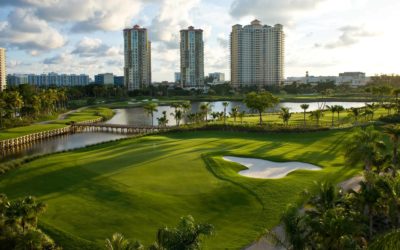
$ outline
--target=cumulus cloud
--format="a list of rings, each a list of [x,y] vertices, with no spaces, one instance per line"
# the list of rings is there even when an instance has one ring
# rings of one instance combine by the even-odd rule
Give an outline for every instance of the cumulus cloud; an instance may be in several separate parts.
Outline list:
[[[324,48],[332,49],[350,46],[359,42],[360,39],[367,37],[372,37],[377,35],[377,33],[371,32],[364,29],[364,27],[358,26],[344,26],[338,29],[341,31],[341,35],[339,37],[337,41],[330,43],[326,44]],[[321,45],[318,44],[320,48]]]
[[[246,0],[233,0],[230,10],[230,14],[234,17],[239,17],[250,16],[258,18],[270,24],[279,23],[286,25],[291,25],[293,22],[295,17],[303,12],[315,9],[320,3],[326,0],[255,0],[250,3]]]
[[[46,64],[65,64],[72,61],[72,56],[69,54],[65,53],[61,53],[61,54],[53,56],[53,57],[48,58],[44,59],[43,63]]]
[[[90,32],[98,30],[103,30],[107,31],[120,30],[130,23],[131,19],[138,14],[142,6],[142,2],[137,0],[134,1],[130,0],[75,0],[1,0],[0,5],[19,6],[32,9],[35,13],[35,15],[39,16],[44,20],[51,22],[66,23],[64,22],[72,23],[72,30],[76,32]]]
[[[160,12],[152,20],[151,24],[149,28],[150,35],[153,42],[162,42],[166,49],[175,49],[179,48],[179,30],[186,28],[190,25],[192,21],[190,18],[189,13],[199,2],[199,0],[178,0],[174,1],[164,1],[160,8]]]
[[[103,43],[102,40],[95,38],[84,37],[82,40],[77,43],[76,47],[72,52],[72,54],[76,54],[80,56],[81,57],[89,57],[114,56],[121,55],[121,51],[117,48],[115,47],[111,47]]]
[[[54,49],[62,47],[66,42],[64,37],[55,29],[49,25],[46,21],[39,19],[31,9],[15,8],[8,16],[6,21],[0,26],[0,43],[5,44],[11,47],[15,47],[23,50],[30,51],[34,56],[39,51]]]

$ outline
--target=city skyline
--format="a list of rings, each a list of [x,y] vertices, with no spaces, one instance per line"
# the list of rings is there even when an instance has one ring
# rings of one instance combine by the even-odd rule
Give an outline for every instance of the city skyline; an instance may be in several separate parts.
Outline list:
[[[400,3],[387,0],[379,2],[354,0],[340,2],[329,0],[306,0],[290,5],[290,1],[254,1],[251,6],[240,0],[218,2],[206,1],[155,1],[147,2],[120,0],[114,2],[89,0],[84,2],[58,1],[58,5],[44,1],[37,3],[33,1],[0,1],[0,30],[4,35],[0,37],[0,47],[7,48],[7,57],[8,73],[38,73],[47,72],[84,73],[91,75],[99,73],[112,72],[117,75],[123,75],[123,29],[138,24],[149,29],[149,37],[152,42],[153,81],[173,80],[173,73],[179,71],[179,30],[191,25],[204,30],[204,57],[205,72],[224,72],[228,79],[230,75],[229,58],[229,34],[233,25],[243,23],[248,23],[256,18],[265,24],[272,25],[276,23],[283,23],[286,36],[285,76],[303,76],[307,70],[312,75],[334,75],[346,71],[363,71],[370,75],[382,73],[399,73],[394,60],[400,53],[397,47],[399,39],[394,27],[399,20],[395,12]],[[376,44],[381,44],[378,50]]]

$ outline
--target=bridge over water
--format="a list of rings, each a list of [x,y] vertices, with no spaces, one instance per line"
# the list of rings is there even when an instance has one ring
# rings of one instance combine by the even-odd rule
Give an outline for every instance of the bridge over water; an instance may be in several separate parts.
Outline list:
[[[71,126],[72,132],[82,132],[86,131],[97,132],[110,132],[114,133],[135,134],[144,134],[158,132],[163,132],[168,131],[174,128],[175,127],[159,126],[144,126],[126,125],[118,124],[96,123],[80,123],[78,124],[72,124]]]

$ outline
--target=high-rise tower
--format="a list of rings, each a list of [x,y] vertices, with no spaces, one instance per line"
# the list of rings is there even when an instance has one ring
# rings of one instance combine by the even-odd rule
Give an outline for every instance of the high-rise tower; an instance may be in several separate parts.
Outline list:
[[[204,51],[203,34],[203,30],[199,29],[195,29],[191,25],[189,28],[180,31],[180,53],[181,75],[181,84],[185,87],[200,87],[204,86]]]
[[[6,52],[4,48],[0,48],[0,92],[5,90],[7,85],[6,78]]]
[[[151,43],[148,39],[147,29],[141,28],[136,24],[133,28],[129,29],[124,29],[124,81],[125,85],[129,91],[141,89],[150,85],[151,83]]]
[[[261,25],[260,21],[255,20],[249,25],[243,26],[238,24],[233,26],[230,38],[231,60],[231,83],[236,86],[245,85],[256,85],[260,86],[267,85],[276,85],[281,83],[284,79],[284,34],[282,25],[276,24],[275,26]]]

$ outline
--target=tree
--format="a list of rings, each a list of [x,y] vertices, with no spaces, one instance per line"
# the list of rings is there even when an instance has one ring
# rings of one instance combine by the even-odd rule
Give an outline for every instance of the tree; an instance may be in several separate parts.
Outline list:
[[[318,109],[316,110],[311,112],[310,117],[312,120],[316,120],[317,127],[318,126],[319,126],[320,117],[321,118],[322,118],[324,114],[323,111],[324,110]]]
[[[155,103],[149,103],[147,104],[143,107],[147,114],[151,116],[151,125],[154,126],[154,121],[153,123],[154,112],[157,112],[158,111],[157,106],[159,106]]]
[[[353,107],[349,110],[351,110],[351,114],[353,118],[354,117],[355,123],[356,125],[358,121],[358,117],[360,116],[360,110],[359,108],[355,108]]]
[[[226,101],[222,103],[222,104],[224,108],[224,112],[223,110],[224,114],[224,124],[226,124],[226,112],[227,114],[226,110],[229,105],[229,102],[226,102]]]
[[[203,103],[201,103],[200,108],[201,113],[202,113],[204,118],[207,123],[208,119],[208,114],[211,110],[211,104],[207,102]]]
[[[236,118],[238,117],[239,113],[239,106],[236,106],[232,107],[230,115],[233,117],[235,124],[236,122]]]
[[[345,157],[348,163],[355,164],[359,162],[363,162],[364,166],[364,170],[368,172],[371,171],[373,160],[377,158],[381,152],[385,149],[385,145],[383,141],[381,141],[381,135],[372,125],[364,129],[358,127],[353,131],[352,135],[349,140],[346,144],[346,148]]]
[[[6,102],[0,97],[0,129],[3,128],[3,117],[5,114],[5,109],[7,106]]]
[[[385,125],[383,132],[388,135],[391,140],[393,145],[392,162],[395,167],[397,167],[398,151],[398,146],[400,135],[400,126],[398,125],[387,125],[386,127]]]
[[[345,110],[343,106],[339,105],[336,105],[337,119],[338,123],[340,123],[340,112],[344,111]]]
[[[371,120],[375,119],[374,118],[374,116],[375,110],[379,108],[379,105],[378,105],[374,103],[370,103],[372,104],[367,104],[366,107],[366,109],[368,109],[371,111],[369,112],[371,116]]]
[[[18,112],[22,107],[24,103],[21,95],[16,91],[10,91],[6,96],[7,100],[6,101],[9,106],[12,111],[13,109],[14,117],[17,117],[17,114]]]
[[[303,108],[304,114],[304,127],[306,124],[306,110],[309,108],[309,104],[301,104],[300,106],[302,110]]]
[[[284,125],[288,126],[289,119],[290,119],[292,114],[289,112],[289,108],[283,107],[281,107],[281,110],[279,116],[283,121]]]
[[[332,128],[334,125],[334,116],[337,111],[337,107],[338,106],[334,105],[329,106],[328,104],[327,108],[330,112],[331,110],[332,116]]]
[[[38,216],[44,213],[46,207],[44,203],[37,202],[35,198],[30,196],[13,201],[8,200],[7,196],[3,194],[0,194],[0,249],[44,249],[48,250],[59,249],[55,244],[52,239],[45,234],[40,230],[37,227]]]
[[[150,248],[156,250],[167,250],[171,249],[178,250],[196,250],[201,248],[201,236],[209,236],[213,234],[213,226],[209,224],[197,224],[192,216],[189,215],[181,218],[176,228],[171,228],[165,227],[158,229],[156,241]]]
[[[259,93],[253,92],[251,92],[247,94],[244,100],[244,102],[248,108],[257,111],[259,115],[259,124],[262,125],[262,114],[267,108],[271,108],[272,107],[279,102],[279,99],[274,96],[269,92],[265,91],[263,91]]]
[[[158,122],[158,125],[163,127],[167,126],[168,122],[167,115],[166,116],[166,111],[163,111],[162,113],[162,117],[157,118]]]
[[[105,246],[107,250],[139,250],[144,249],[142,245],[137,241],[133,242],[133,243],[126,239],[125,238],[122,234],[118,233],[114,233],[110,239],[107,238],[105,241]]]
[[[242,111],[238,114],[241,124],[243,124],[243,119],[245,115],[245,111]]]

